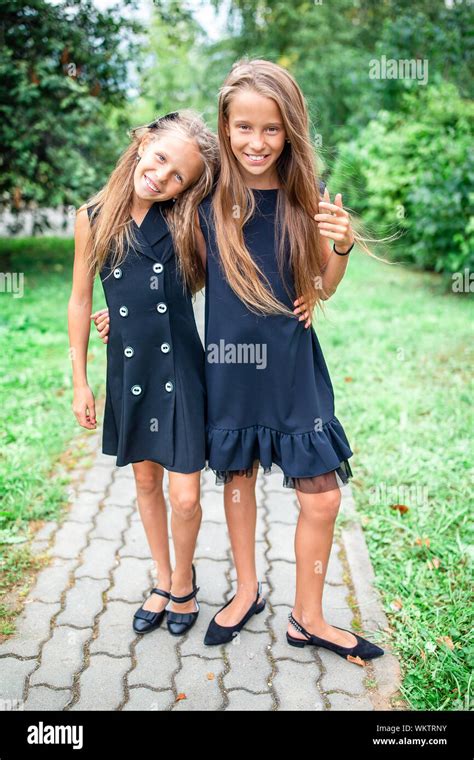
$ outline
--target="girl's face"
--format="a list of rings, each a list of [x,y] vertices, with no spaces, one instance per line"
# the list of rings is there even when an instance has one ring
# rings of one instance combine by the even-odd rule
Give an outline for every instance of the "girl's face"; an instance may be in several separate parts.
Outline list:
[[[257,176],[259,185],[266,182],[273,183],[277,180],[275,168],[277,160],[281,154],[285,146],[286,135],[280,110],[277,104],[273,99],[263,96],[252,90],[246,90],[236,93],[230,103],[228,113],[228,119],[225,125],[226,133],[230,140],[231,149],[238,163],[245,182],[251,187]]]
[[[138,151],[141,157],[134,172],[134,187],[136,195],[143,201],[153,203],[157,201],[165,201],[177,197],[199,178],[204,168],[203,161],[197,145],[194,140],[188,140],[172,133],[163,133],[158,137],[147,135],[143,138]]]

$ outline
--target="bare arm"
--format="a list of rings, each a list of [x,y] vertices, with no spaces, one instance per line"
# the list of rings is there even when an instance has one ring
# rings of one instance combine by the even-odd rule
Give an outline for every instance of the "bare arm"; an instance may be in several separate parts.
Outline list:
[[[87,211],[84,206],[77,213],[75,228],[75,252],[72,289],[68,305],[68,327],[73,378],[74,397],[73,404],[73,410],[78,421],[82,426],[92,430],[96,427],[95,406],[94,398],[87,381],[87,352],[89,340],[90,324],[94,278],[87,268],[87,258],[90,242],[90,227]]]
[[[325,187],[324,198],[320,212],[314,217],[319,223],[319,229],[321,237],[321,247],[323,262],[322,279],[320,285],[322,300],[328,300],[336,291],[339,284],[343,278],[349,261],[350,254],[346,256],[341,256],[333,252],[329,237],[334,241],[336,249],[342,253],[348,250],[353,241],[353,234],[348,213],[342,208],[342,196],[337,202],[337,196],[333,205],[328,191]],[[330,217],[330,211],[337,216]]]

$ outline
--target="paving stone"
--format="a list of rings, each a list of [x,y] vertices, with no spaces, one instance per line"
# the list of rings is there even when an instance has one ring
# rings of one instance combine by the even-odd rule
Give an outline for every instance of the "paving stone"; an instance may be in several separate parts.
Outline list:
[[[324,711],[324,700],[318,688],[318,680],[320,676],[320,668],[316,662],[297,662],[286,660],[279,660],[277,666],[278,670],[273,679],[273,686],[279,701],[279,710],[290,711]]]
[[[288,614],[291,610],[291,606],[281,605],[272,606],[274,616],[267,621],[274,634],[276,641],[273,642],[271,650],[274,658],[290,658],[300,662],[311,662],[315,660],[314,648],[310,647],[297,648],[289,645],[286,639],[286,635],[288,623]]]
[[[132,625],[133,619],[133,615],[140,605],[119,601],[109,601],[105,612],[100,616],[98,624],[98,631],[95,637],[90,644],[90,652],[94,654],[98,652],[116,656],[125,656],[130,654],[130,646],[137,636]]]
[[[285,489],[288,492],[270,491],[266,492],[266,507],[268,514],[268,519],[271,524],[280,522],[296,527],[299,514],[299,509],[296,497],[292,491]]]
[[[37,667],[37,662],[35,659],[21,660],[14,657],[0,657],[0,700],[23,700],[26,685],[26,681],[31,672]]]
[[[83,552],[81,565],[75,571],[75,577],[80,578],[85,576],[98,579],[108,578],[110,573],[117,565],[116,554],[120,546],[120,539],[111,540],[96,538],[98,539],[91,539],[89,544]]]
[[[206,711],[223,709],[223,696],[219,688],[219,676],[224,670],[224,664],[221,658],[206,660],[193,656],[182,658],[182,667],[175,677],[176,687],[178,694],[184,694],[187,698],[174,703],[174,711],[188,711],[202,710],[205,704]]]
[[[90,657],[89,666],[81,673],[79,681],[80,697],[77,703],[71,707],[71,711],[90,710],[96,710],[100,704],[100,711],[117,710],[124,697],[124,678],[131,665],[130,658],[118,658],[97,654]]]
[[[250,633],[244,629],[226,647],[227,658],[230,664],[230,671],[223,677],[225,689],[241,686],[255,692],[266,691],[270,688],[268,684],[271,678],[272,666],[268,658],[268,646],[270,642],[270,636],[266,633]]]
[[[41,644],[50,636],[50,629],[51,619],[56,615],[60,608],[60,603],[50,604],[46,604],[41,602],[27,601],[23,611],[18,617],[16,623],[16,632],[11,637],[0,644],[0,655],[9,654],[14,654],[23,657],[38,657],[41,648]]]
[[[28,711],[62,711],[71,700],[72,696],[72,691],[68,689],[55,690],[44,686],[36,686],[29,689],[28,697],[24,705],[24,709]]]
[[[80,487],[80,492],[84,491],[88,491],[102,493],[112,483],[112,469],[101,467],[93,467],[86,473]]]
[[[330,709],[333,711],[373,711],[373,706],[370,700],[367,696],[355,697],[340,693],[334,692],[327,695],[330,703]]]
[[[76,580],[75,584],[67,593],[65,599],[65,605],[63,610],[58,616],[56,620],[56,625],[64,625],[75,626],[79,628],[87,628],[93,626],[96,615],[103,609],[103,594],[108,588],[110,584],[108,580],[102,579],[81,578]]]
[[[100,492],[90,492],[84,491],[81,492],[71,500],[71,505],[67,514],[67,520],[72,521],[90,523],[98,512],[102,497]]]
[[[89,535],[89,540],[100,538],[111,540],[121,540],[123,531],[127,528],[127,523],[128,519],[133,512],[133,507],[128,510],[126,508],[109,505],[103,509],[97,514],[95,522],[95,527]]]
[[[75,559],[85,547],[87,544],[87,535],[93,526],[92,523],[82,523],[71,521],[66,521],[58,530],[55,537],[54,543],[50,551],[51,555],[55,557],[61,557],[65,559]]]
[[[123,478],[115,481],[108,490],[107,497],[104,501],[104,505],[113,504],[111,505],[133,507],[136,501],[136,487],[134,479]]]
[[[132,687],[129,693],[130,695],[129,700],[122,709],[125,711],[169,711],[175,700],[173,692],[171,689],[163,691],[156,691],[143,687]]]
[[[31,685],[43,684],[51,687],[64,688],[71,688],[73,684],[73,678],[76,671],[80,670],[83,657],[83,651],[84,643],[92,636],[92,628],[88,628],[79,630],[65,626],[57,626],[54,631],[51,639],[44,644],[41,655],[41,663],[39,667],[32,675],[30,681]]]
[[[294,543],[295,529],[293,526],[281,523],[275,523],[271,522],[267,537],[270,547],[268,551],[268,557],[270,561],[277,560],[285,560],[292,563],[295,561]]]
[[[229,543],[228,533],[226,525],[212,522],[202,522],[197,541],[195,556],[197,558],[210,558],[214,560],[226,560]]]
[[[147,539],[144,527],[141,521],[140,522],[136,521],[131,524],[126,533],[124,545],[120,547],[119,554],[120,557],[135,557],[143,559],[150,559],[151,555],[151,551]]]
[[[150,576],[153,565],[152,560],[146,560],[129,557],[122,557],[118,565],[112,573],[112,585],[107,596],[109,600],[119,600],[142,603],[149,594],[153,586]]]
[[[137,642],[135,648],[136,667],[128,674],[128,686],[139,685],[148,686],[154,688],[170,688],[174,672],[179,668],[179,661],[176,649],[177,643],[182,638],[171,636],[167,629],[164,620],[161,627],[145,634],[136,634]]]
[[[59,602],[62,594],[68,587],[70,575],[78,565],[78,559],[73,559],[67,560],[58,558],[54,558],[51,562],[51,564],[40,571],[35,584],[28,595],[28,600],[38,601],[48,603],[52,603]]]
[[[338,655],[324,648],[318,647],[318,651],[325,672],[322,677],[321,682],[322,689],[326,692],[334,690],[347,692],[350,694],[361,695],[365,693],[364,680],[367,674],[366,668],[347,661]]]
[[[257,711],[271,711],[273,708],[273,704],[272,697],[270,692],[262,694],[253,694],[243,689],[234,689],[228,692],[228,705],[226,708],[227,711],[246,711],[250,712]]]

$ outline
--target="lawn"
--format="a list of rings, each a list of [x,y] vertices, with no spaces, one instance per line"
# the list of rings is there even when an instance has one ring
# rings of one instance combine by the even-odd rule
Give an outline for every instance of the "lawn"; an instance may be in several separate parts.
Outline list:
[[[472,381],[473,309],[468,297],[450,294],[438,275],[411,271],[406,265],[386,266],[355,251],[336,295],[326,305],[328,320],[318,316],[315,325],[334,385],[337,412],[352,446],[353,491],[376,574],[376,581],[393,633],[392,644],[403,668],[403,695],[411,709],[454,710],[473,709],[471,680],[474,646],[469,636],[472,625],[472,574],[469,569],[473,543],[469,520],[473,499],[472,458],[470,448],[472,432]],[[81,443],[88,434],[78,427],[71,410],[72,393],[67,331],[67,303],[70,292],[71,240],[58,244],[41,242],[40,247],[20,245],[14,268],[25,272],[25,293],[21,300],[3,292],[0,326],[3,347],[0,386],[3,419],[0,450],[1,536],[0,594],[25,581],[34,563],[23,543],[28,525],[58,517],[67,497],[67,470],[84,461]],[[89,353],[89,381],[98,398],[104,394],[105,349],[93,333]],[[12,622],[11,609],[0,609],[0,632],[9,633]],[[94,310],[104,305],[101,283],[95,282]],[[56,247],[61,253],[47,262],[48,250]],[[344,523],[341,514],[336,529]]]
[[[353,491],[382,598],[393,632],[393,646],[403,669],[403,695],[411,709],[442,710],[474,709],[472,673],[474,650],[472,635],[472,514],[473,498],[472,443],[473,420],[472,393],[473,306],[468,296],[455,296],[448,291],[438,275],[412,271],[407,266],[382,264],[356,251],[335,296],[326,303],[328,319],[318,316],[314,324],[332,377],[336,399],[336,414],[343,424],[352,447]]]
[[[83,443],[89,432],[79,427],[72,412],[72,389],[67,326],[67,305],[70,294],[73,245],[72,240],[53,240],[43,239],[39,242],[26,240],[0,241],[1,270],[22,272],[24,276],[24,296],[16,299],[8,292],[0,293],[1,304],[0,333],[2,347],[0,373],[0,393],[2,416],[0,441],[0,633],[9,633],[12,621],[9,608],[3,605],[5,595],[13,586],[25,584],[25,578],[36,563],[29,554],[26,540],[29,527],[33,528],[45,520],[57,520],[67,499],[67,471],[79,463],[85,464]],[[105,351],[93,329],[89,353],[89,381],[97,396],[104,394]],[[93,308],[100,308],[104,303],[101,284],[96,282]],[[7,263],[4,256],[6,250],[13,253]]]

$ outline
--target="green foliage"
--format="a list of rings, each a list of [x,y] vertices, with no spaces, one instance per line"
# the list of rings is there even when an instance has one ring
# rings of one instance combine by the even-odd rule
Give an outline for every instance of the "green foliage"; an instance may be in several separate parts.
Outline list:
[[[118,109],[126,102],[128,82],[128,59],[137,52],[132,36],[140,27],[126,18],[116,9],[100,12],[92,0],[64,0],[54,4],[41,0],[18,1],[2,2],[2,43],[0,55],[0,139],[3,149],[0,167],[0,204],[18,211],[28,206],[44,206],[79,205],[100,186],[115,163],[126,125],[122,114],[119,118],[119,126],[114,129],[113,121]],[[134,7],[135,1],[127,0],[122,5]]]
[[[329,184],[333,192],[342,192],[348,205],[364,216],[364,220],[380,234],[381,229],[392,231],[396,228],[404,231],[402,243],[397,245],[395,258],[415,263],[419,267],[447,273],[458,272],[465,267],[474,268],[474,151],[473,144],[474,103],[461,99],[454,85],[444,84],[420,89],[418,93],[405,93],[402,113],[381,111],[354,140],[341,145]]]

